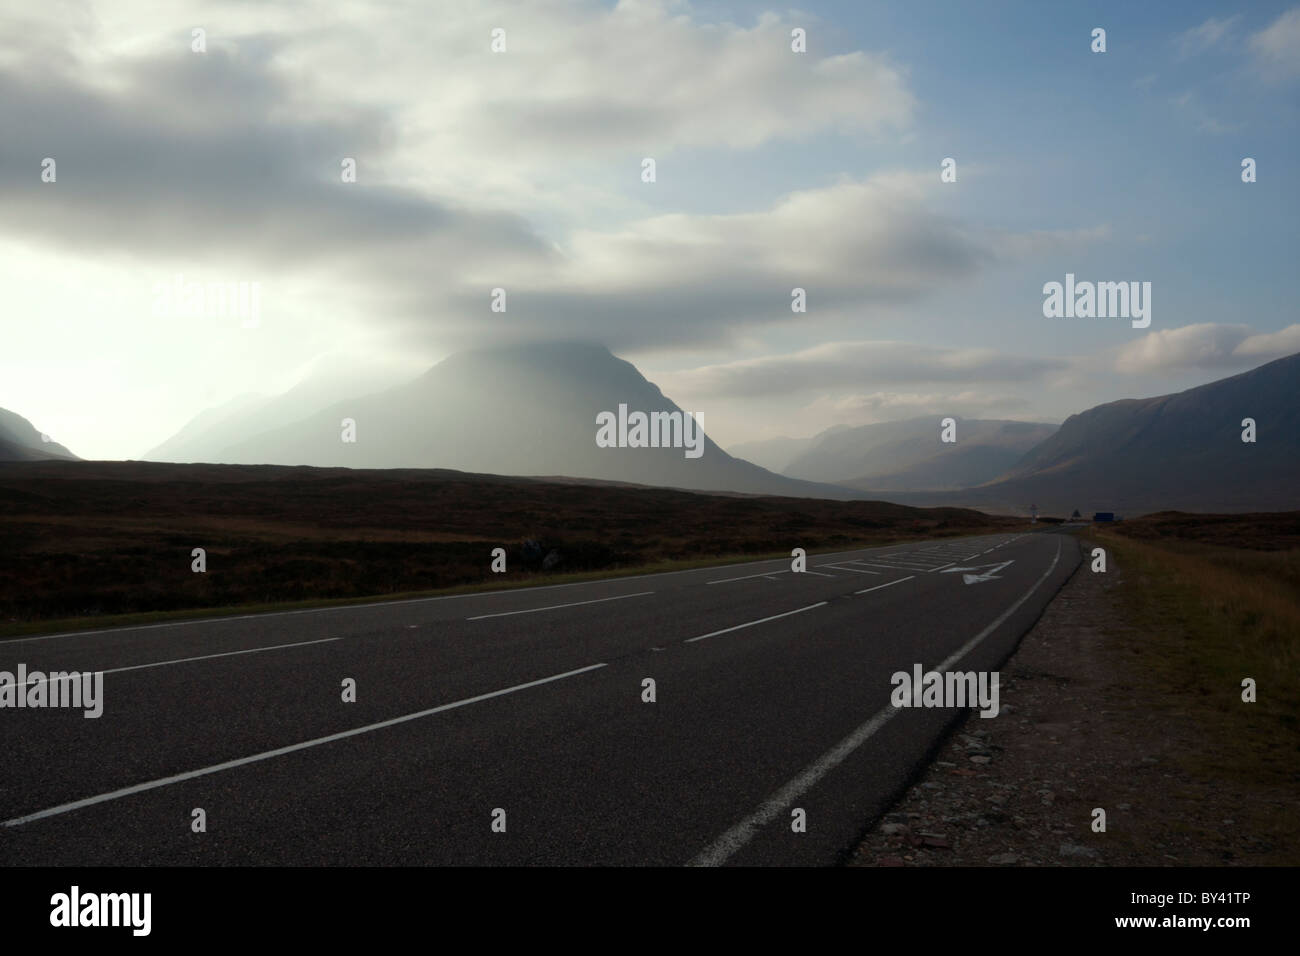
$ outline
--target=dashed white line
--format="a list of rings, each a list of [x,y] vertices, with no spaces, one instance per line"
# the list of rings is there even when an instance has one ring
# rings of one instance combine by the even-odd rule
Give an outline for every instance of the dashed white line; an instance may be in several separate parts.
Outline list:
[[[915,575],[910,576],[893,580],[889,582],[869,588],[856,591],[853,594],[860,594],[867,593],[884,588],[889,587],[895,584],[914,579]]]
[[[773,574],[784,573],[791,573],[789,569],[782,569],[778,570],[730,578],[705,582],[710,585],[749,579],[757,577],[766,577]]]
[[[94,673],[107,674],[118,673],[231,656],[243,655],[286,648],[298,647],[341,640],[342,638],[335,637],[294,643],[273,645],[248,649],[142,664],[97,671]],[[49,678],[45,678],[39,681],[29,681],[28,685],[40,683],[48,683]]]
[[[684,643],[694,642],[753,626],[770,621],[786,617],[826,605],[828,601],[822,601],[817,603],[786,612],[745,623],[688,639]]]
[[[648,591],[602,598],[543,607],[480,615],[466,618],[469,621],[539,612],[597,603],[649,595],[656,592]]]

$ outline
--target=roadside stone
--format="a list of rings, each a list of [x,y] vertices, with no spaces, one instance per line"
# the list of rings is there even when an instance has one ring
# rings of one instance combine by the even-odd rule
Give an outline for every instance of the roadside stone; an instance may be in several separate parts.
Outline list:
[[[1059,855],[1067,857],[1095,858],[1100,855],[1096,849],[1066,843],[1062,843],[1059,848]]]

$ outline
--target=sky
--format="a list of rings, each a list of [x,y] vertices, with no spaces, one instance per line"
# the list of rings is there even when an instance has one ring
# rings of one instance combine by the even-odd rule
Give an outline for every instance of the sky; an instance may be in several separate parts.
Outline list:
[[[138,458],[205,409],[253,392],[277,393],[316,373],[393,384],[462,349],[533,340],[596,341],[633,363],[724,445],[928,414],[1058,422],[1099,402],[1177,392],[1300,351],[1300,319],[1293,294],[1300,167],[1300,6],[1293,3],[833,3],[516,1],[374,2],[0,2],[0,403],[85,458]],[[1077,281],[1150,283],[1150,326],[1136,329],[1128,319],[1045,317],[1044,284]],[[245,284],[242,310],[210,291]],[[804,289],[806,312],[792,311],[792,289]],[[1243,159],[1254,159],[1255,182],[1243,182]],[[493,311],[493,289],[505,289],[505,311]]]

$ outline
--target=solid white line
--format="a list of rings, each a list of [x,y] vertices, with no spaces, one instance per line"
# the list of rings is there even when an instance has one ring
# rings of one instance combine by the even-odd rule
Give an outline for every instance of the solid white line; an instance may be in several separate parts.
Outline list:
[[[881,572],[849,567],[841,565],[821,565],[820,567],[829,567],[844,571],[873,575],[879,575]]]
[[[717,866],[724,863],[751,840],[760,828],[771,822],[843,761],[901,710],[887,705],[809,766],[759,806],[754,812],[727,831],[690,862],[691,866]],[[1029,590],[991,624],[938,665],[936,670],[944,671],[982,641],[1016,611],[1049,577],[1059,561],[1061,546],[1059,540],[1057,553],[1047,571]]]
[[[729,583],[735,581],[750,579],[758,577],[766,577],[772,574],[783,573],[793,573],[787,568],[738,577],[709,581],[705,583],[709,585],[721,583]]]
[[[123,667],[93,672],[101,674],[110,674],[211,659],[223,657],[242,655],[284,648],[291,648],[341,640],[337,637],[309,641],[275,645],[221,653]],[[29,681],[28,686],[38,683],[48,683],[49,678],[45,678],[40,681]]]
[[[822,601],[815,604],[779,614],[716,631],[688,639],[683,643],[689,643],[720,635],[770,621],[796,614],[826,605],[828,601]]]
[[[469,621],[506,616],[525,614],[603,602],[649,595],[656,592],[651,591],[625,595],[620,595],[602,598],[543,607],[480,615],[466,618]]]
[[[5,827],[19,826],[30,822],[211,774],[299,751],[407,722],[459,707],[570,677],[604,667],[606,663],[598,663],[589,666],[450,703],[368,725],[187,772],[139,784],[54,807],[5,821],[1,825]]]
[[[837,577],[834,575],[826,574],[821,572],[805,569],[805,571],[798,573],[813,574],[811,575],[822,576],[832,578]]]
[[[876,586],[856,591],[853,593],[858,594],[867,593],[884,588],[889,587],[895,584],[914,579],[915,575],[910,576],[898,579]]]
[[[951,567],[958,562],[954,561],[944,565],[938,567],[929,569],[931,571],[941,571],[946,568]]]

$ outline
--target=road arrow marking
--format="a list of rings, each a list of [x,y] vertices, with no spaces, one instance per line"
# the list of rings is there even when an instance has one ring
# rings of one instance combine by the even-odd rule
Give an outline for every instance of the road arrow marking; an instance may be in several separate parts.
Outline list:
[[[991,569],[981,574],[963,574],[963,582],[968,585],[976,583],[980,583],[998,578],[997,572],[1014,562],[1013,559],[999,564],[995,564],[965,567],[956,567],[944,569],[941,573],[949,573],[977,571],[983,568]]]

